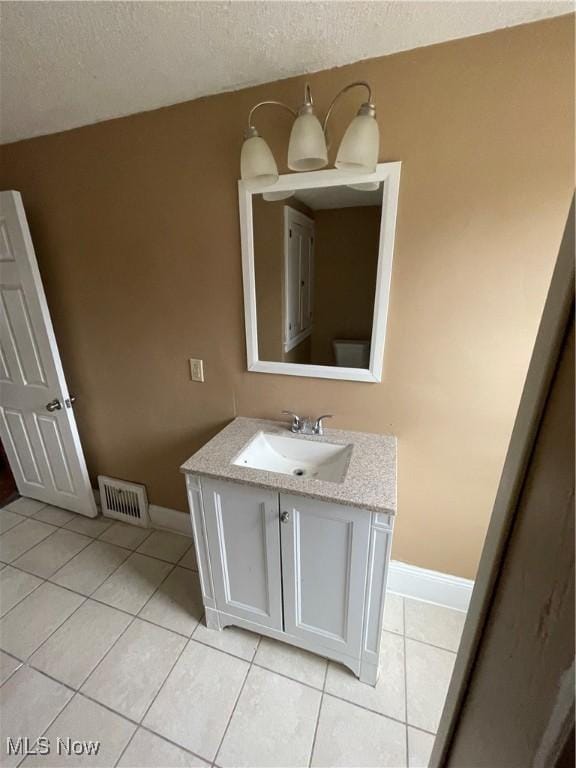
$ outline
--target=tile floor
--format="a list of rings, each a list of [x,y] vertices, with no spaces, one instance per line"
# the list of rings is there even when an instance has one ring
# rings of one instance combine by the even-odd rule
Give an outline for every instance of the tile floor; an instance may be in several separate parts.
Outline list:
[[[392,768],[427,766],[464,622],[463,613],[388,593],[383,634],[383,668],[376,688],[359,683],[346,668],[283,644],[232,627],[220,632],[208,631],[202,621],[202,604],[191,539],[166,532],[139,529],[102,518],[92,520],[26,499],[19,499],[0,510],[0,643],[1,765],[134,767],[215,766],[388,766]],[[5,737],[28,736],[31,744],[43,734],[50,739],[101,740],[98,755],[8,756]]]

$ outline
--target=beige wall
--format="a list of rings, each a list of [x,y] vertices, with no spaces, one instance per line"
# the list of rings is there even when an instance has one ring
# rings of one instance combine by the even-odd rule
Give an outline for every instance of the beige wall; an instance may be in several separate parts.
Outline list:
[[[334,339],[348,339],[371,340],[379,245],[380,224],[382,208],[378,206],[319,210],[315,212],[315,271],[314,294],[314,327],[312,335],[312,362],[334,366],[335,361],[332,343]]]
[[[246,373],[237,194],[241,136],[248,108],[263,97],[298,103],[303,93],[303,77],[222,95],[4,147],[2,154],[1,186],[22,191],[70,387],[79,395],[76,410],[90,471],[145,482],[152,502],[185,510],[184,483],[176,467],[236,414],[272,417],[285,407],[312,413],[333,412],[335,427],[395,433],[399,439],[399,508],[393,558],[468,577],[474,574],[573,186],[573,18],[565,17],[378,59],[309,76],[318,109],[323,113],[336,90],[351,79],[366,78],[372,83],[381,127],[381,160],[403,160],[384,378],[381,384],[346,383]],[[290,125],[283,114],[271,111],[257,118],[278,159],[285,157]],[[332,153],[356,103],[353,93],[335,114]],[[205,358],[206,384],[189,382],[187,357]]]

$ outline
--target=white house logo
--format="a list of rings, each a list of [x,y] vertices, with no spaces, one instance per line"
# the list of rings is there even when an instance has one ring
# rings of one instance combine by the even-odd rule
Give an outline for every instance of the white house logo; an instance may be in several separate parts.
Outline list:
[[[55,741],[45,737],[40,737],[35,740],[30,739],[27,737],[6,737],[6,751],[8,755],[27,756],[31,756],[46,755],[54,753],[59,755],[78,756],[82,755],[89,756],[94,756],[98,754],[100,747],[100,741],[88,741],[57,737]]]

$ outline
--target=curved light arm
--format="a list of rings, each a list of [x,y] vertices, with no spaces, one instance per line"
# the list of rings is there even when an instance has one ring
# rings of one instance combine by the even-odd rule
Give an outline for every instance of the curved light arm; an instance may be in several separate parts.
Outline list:
[[[329,107],[324,120],[323,127],[324,133],[328,142],[327,124],[337,101],[343,94],[355,87],[363,87],[367,89],[368,93],[367,103],[372,104],[372,92],[371,87],[367,81],[356,81],[351,83],[340,90],[333,99]]]
[[[297,112],[285,103],[279,101],[271,100],[267,100],[258,103],[254,106],[251,109],[248,116],[248,124],[246,133],[252,133],[255,129],[253,125],[252,120],[254,113],[261,107],[270,105],[277,106],[281,107],[289,112],[295,117],[297,117]]]

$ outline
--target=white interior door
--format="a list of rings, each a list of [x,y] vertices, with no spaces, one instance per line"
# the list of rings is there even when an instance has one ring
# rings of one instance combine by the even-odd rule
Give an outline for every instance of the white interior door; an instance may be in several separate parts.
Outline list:
[[[0,192],[0,434],[19,492],[23,495],[89,516],[95,516],[97,511],[42,284],[20,194],[12,191]]]
[[[285,206],[284,225],[285,229],[284,238],[284,352],[292,349],[312,332],[314,267],[314,242],[315,228],[314,221],[295,209]]]

